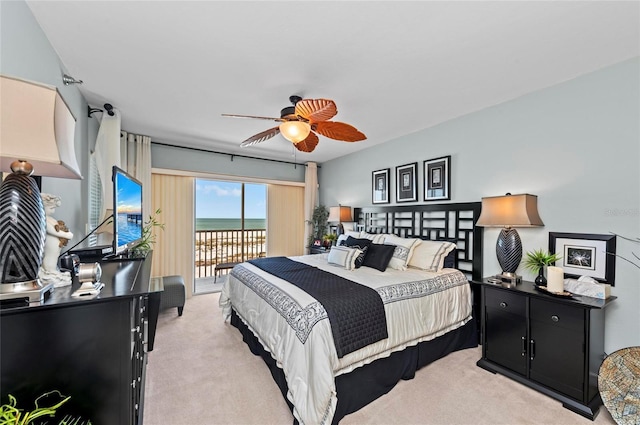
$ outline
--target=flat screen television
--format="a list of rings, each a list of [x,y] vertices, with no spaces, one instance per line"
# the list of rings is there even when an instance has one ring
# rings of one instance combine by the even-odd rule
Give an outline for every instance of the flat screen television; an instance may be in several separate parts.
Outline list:
[[[112,180],[113,178],[113,205],[114,209],[113,226],[113,255],[120,255],[125,254],[142,240],[143,234],[142,183],[121,169],[113,165]]]

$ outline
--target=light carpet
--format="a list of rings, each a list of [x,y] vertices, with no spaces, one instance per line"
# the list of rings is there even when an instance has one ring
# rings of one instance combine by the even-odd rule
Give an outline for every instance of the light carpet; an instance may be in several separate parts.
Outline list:
[[[218,302],[219,293],[194,296],[186,301],[183,317],[178,317],[175,307],[160,313],[154,349],[149,355],[144,406],[144,425],[204,425],[227,424],[231,425],[292,424],[293,417],[262,359],[250,353],[237,329],[223,322]],[[393,390],[357,412],[347,416],[340,423],[345,425],[362,424],[488,424],[514,424],[602,425],[615,423],[603,406],[593,422],[562,407],[561,403],[502,376],[485,371],[474,364],[482,355],[479,347],[453,353],[418,371],[414,379],[400,382]]]

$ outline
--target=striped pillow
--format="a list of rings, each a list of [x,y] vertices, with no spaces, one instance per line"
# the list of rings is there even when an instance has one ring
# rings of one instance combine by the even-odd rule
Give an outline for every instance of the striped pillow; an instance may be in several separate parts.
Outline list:
[[[385,235],[384,244],[396,246],[393,254],[394,255],[387,266],[397,270],[406,270],[408,264],[416,247],[420,245],[422,241],[420,239],[412,238],[404,238],[393,235]]]
[[[424,240],[417,246],[416,246],[407,266],[432,272],[439,272],[444,266],[444,260],[448,253],[452,251],[456,246],[454,243],[445,241],[434,241]]]
[[[328,260],[329,264],[335,265],[343,267],[348,270],[354,270],[356,260],[362,252],[361,250],[344,246],[332,246],[328,256]]]

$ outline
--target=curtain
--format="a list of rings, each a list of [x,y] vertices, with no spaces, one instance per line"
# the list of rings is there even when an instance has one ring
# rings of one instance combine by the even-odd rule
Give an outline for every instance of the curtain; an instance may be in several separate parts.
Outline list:
[[[267,256],[296,256],[305,254],[305,245],[300,243],[305,233],[304,213],[305,207],[304,203],[305,193],[304,187],[269,184],[267,188]]]
[[[116,165],[121,168],[120,138],[121,124],[121,117],[118,110],[114,109],[114,117],[104,112],[102,115],[101,121],[96,140],[95,148],[93,153],[101,187],[101,207],[97,217],[105,218],[108,210],[110,215],[113,211],[113,199],[112,166]]]
[[[309,252],[305,251],[308,249],[310,239],[313,233],[313,226],[311,222],[314,208],[316,207],[318,199],[317,195],[318,191],[317,164],[313,162],[306,163],[304,196],[304,229],[303,250],[304,254]]]
[[[157,209],[152,207],[151,196],[151,187],[152,183],[151,174],[151,138],[147,136],[133,134],[122,131],[120,134],[120,153],[122,168],[142,183],[143,191],[143,213],[145,217],[143,221],[147,221],[146,217],[152,215]]]
[[[151,203],[154,209],[160,208],[161,212],[158,217],[158,221],[165,224],[164,230],[155,229],[156,241],[154,248],[151,275],[155,277],[174,275],[181,275],[185,282],[187,297],[191,297],[193,292],[195,259],[194,230],[194,177],[159,174],[154,173],[151,177]]]

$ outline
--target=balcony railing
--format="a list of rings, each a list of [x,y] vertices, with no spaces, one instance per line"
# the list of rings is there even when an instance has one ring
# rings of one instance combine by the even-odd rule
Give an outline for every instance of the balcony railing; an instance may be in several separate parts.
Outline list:
[[[204,230],[195,232],[195,260],[196,278],[207,277],[214,276],[216,264],[245,261],[256,258],[263,257],[266,252],[266,229],[253,229],[251,230]]]

